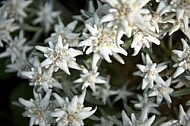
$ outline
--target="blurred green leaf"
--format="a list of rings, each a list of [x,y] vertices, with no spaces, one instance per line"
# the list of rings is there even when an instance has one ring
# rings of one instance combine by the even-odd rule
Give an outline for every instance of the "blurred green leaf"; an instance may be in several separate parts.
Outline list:
[[[110,120],[115,124],[118,126],[123,126],[121,121],[117,119],[113,116],[112,118],[112,116],[108,116],[109,120]]]
[[[190,87],[187,88],[181,89],[180,89],[176,91],[175,91],[169,95],[173,96],[171,97],[179,97],[185,95],[190,94]]]
[[[151,126],[160,126],[163,122],[167,120],[167,117],[161,117],[157,119],[156,119],[155,123]]]

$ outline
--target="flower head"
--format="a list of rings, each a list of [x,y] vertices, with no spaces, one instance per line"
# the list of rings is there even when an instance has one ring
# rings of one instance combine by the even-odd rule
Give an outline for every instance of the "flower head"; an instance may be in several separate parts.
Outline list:
[[[149,94],[149,98],[151,96],[156,96],[157,98],[157,104],[160,104],[162,102],[163,98],[167,101],[166,102],[169,106],[170,108],[170,103],[172,103],[172,101],[170,97],[170,94],[174,91],[171,87],[170,89],[171,82],[171,78],[168,78],[167,82],[166,80],[166,85],[163,85],[159,84],[155,85],[153,91]]]
[[[53,67],[54,71],[57,71],[59,69],[63,70],[65,73],[70,74],[68,67],[80,70],[81,69],[79,65],[76,63],[76,59],[75,56],[81,55],[83,54],[82,51],[74,49],[75,48],[69,48],[69,46],[67,42],[64,46],[63,43],[62,38],[60,34],[58,37],[57,43],[52,43],[50,40],[49,45],[51,47],[36,46],[35,48],[38,50],[42,51],[45,54],[43,55],[47,58],[41,63],[41,67],[45,67],[48,68]]]
[[[40,6],[40,10],[38,12],[37,10],[37,15],[38,17],[32,22],[35,24],[41,23],[43,26],[44,24],[45,32],[48,32],[49,31],[51,27],[50,26],[55,22],[55,18],[59,16],[60,12],[58,11],[52,11],[53,7],[53,2],[45,2],[45,4]]]
[[[48,124],[48,120],[50,119],[50,115],[48,114],[50,114],[49,105],[51,93],[53,91],[49,90],[43,98],[41,98],[40,94],[35,93],[35,90],[34,93],[34,99],[28,100],[22,99],[24,98],[19,98],[19,102],[23,105],[24,105],[25,109],[25,113],[24,111],[23,116],[31,118],[30,119],[29,126],[38,125],[43,126],[47,126]]]
[[[7,11],[8,15],[9,18],[13,18],[20,22],[21,23],[23,23],[23,20],[26,16],[27,18],[27,15],[25,11],[25,9],[28,5],[32,3],[32,0],[9,0],[1,2],[3,3],[3,7],[2,5],[3,10]]]
[[[83,68],[82,71],[83,72],[80,76],[82,77],[80,78],[75,80],[74,83],[81,83],[81,82],[83,83],[82,90],[83,90],[89,86],[90,86],[90,87],[94,93],[96,91],[96,87],[95,84],[102,84],[106,83],[106,78],[105,78],[101,76],[99,76],[99,72],[97,72],[97,69],[89,71],[85,68]]]
[[[84,98],[86,94],[86,90],[83,90],[83,92],[80,96],[76,96],[76,95],[72,98],[70,102],[69,103],[68,99],[65,100],[60,97],[59,95],[55,94],[54,95],[58,102],[60,106],[56,109],[51,114],[52,117],[56,118],[56,121],[59,126],[69,126],[67,125],[74,126],[79,126],[84,125],[84,124],[83,120],[87,118],[96,112],[96,108],[92,110],[92,107],[84,107],[83,102],[84,102]]]
[[[117,40],[119,40],[121,35],[125,34],[128,36],[126,37],[131,37],[133,29],[140,28],[144,27],[142,28],[145,30],[149,28],[144,25],[146,24],[141,14],[144,14],[149,12],[150,11],[142,7],[147,4],[150,0],[124,0],[120,1],[116,0],[109,1],[111,0],[103,0],[111,6],[109,10],[109,13],[101,18],[101,22],[109,22],[109,26],[115,26],[115,24],[118,28],[117,35]]]
[[[62,19],[58,18],[58,24],[55,24],[54,26],[54,30],[55,32],[51,34],[51,36],[46,39],[45,38],[45,42],[53,41],[51,42],[55,43],[58,41],[56,41],[59,35],[61,35],[61,36],[63,40],[63,42],[68,43],[70,47],[76,46],[78,45],[79,37],[80,34],[76,33],[73,32],[73,31],[77,24],[77,20],[75,20],[71,22],[65,26],[61,20]]]
[[[173,73],[173,78],[176,78],[177,77],[186,71],[189,71],[190,69],[190,48],[186,41],[183,39],[181,39],[183,45],[183,49],[182,51],[180,50],[173,50],[172,53],[174,54],[173,59],[176,63],[172,66],[174,67],[178,67],[177,68],[174,74]]]
[[[148,85],[148,88],[153,88],[154,84],[154,82],[159,83],[164,85],[165,83],[159,74],[159,72],[163,71],[163,70],[168,66],[163,63],[157,65],[155,62],[154,64],[147,53],[146,56],[145,63],[146,65],[137,64],[137,66],[139,69],[139,71],[135,72],[134,71],[134,75],[142,76],[143,78],[142,85],[142,89],[145,89]]]
[[[153,122],[155,119],[155,115],[154,115],[149,118],[148,117],[148,107],[146,107],[141,113],[138,119],[136,117],[134,113],[131,114],[131,119],[128,117],[124,110],[123,109],[121,113],[122,117],[123,125],[126,126],[138,126],[136,125],[144,126],[151,126]]]
[[[111,63],[110,55],[111,55],[117,60],[121,63],[124,64],[124,60],[118,55],[118,53],[122,54],[126,56],[127,54],[126,50],[119,46],[118,46],[119,45],[123,43],[123,41],[121,40],[118,42],[118,45],[115,40],[116,31],[114,28],[110,28],[106,27],[103,25],[102,26],[94,24],[93,26],[89,24],[85,24],[86,28],[89,30],[90,34],[87,38],[79,43],[79,46],[88,47],[87,51],[86,49],[86,54],[89,54],[93,52],[93,57],[92,68],[95,68],[100,58],[102,58],[106,60],[107,62]]]

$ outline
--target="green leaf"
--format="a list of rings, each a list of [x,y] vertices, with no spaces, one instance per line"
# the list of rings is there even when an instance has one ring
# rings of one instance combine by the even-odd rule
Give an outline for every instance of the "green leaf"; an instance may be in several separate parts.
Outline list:
[[[134,111],[131,107],[126,104],[124,104],[124,107],[128,115],[132,115],[130,114],[134,113]]]
[[[113,116],[112,118],[112,116],[108,116],[108,119],[112,121],[112,122],[118,126],[123,126],[121,121],[117,119]]]
[[[67,97],[70,99],[71,99],[75,96],[74,95],[69,88],[69,86],[68,88],[64,82],[61,84],[63,89],[64,93],[66,93]]]
[[[163,122],[167,120],[167,117],[161,117],[157,119],[156,119],[155,123],[151,126],[160,126]]]
[[[185,95],[190,94],[190,87],[182,89],[172,92],[170,95],[170,96],[175,97],[179,97]]]
[[[102,120],[98,117],[94,115],[91,115],[88,119],[95,121],[99,121]]]
[[[99,105],[104,105],[104,103],[102,101],[95,98],[89,95],[86,95],[86,96],[85,100],[90,103],[92,104]]]

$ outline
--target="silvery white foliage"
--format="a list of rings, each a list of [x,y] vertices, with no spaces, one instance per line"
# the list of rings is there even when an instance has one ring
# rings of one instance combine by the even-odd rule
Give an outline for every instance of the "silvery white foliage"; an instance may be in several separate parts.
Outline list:
[[[18,26],[14,25],[14,23],[15,19],[13,18],[8,18],[8,12],[3,10],[2,6],[0,9],[0,47],[3,47],[4,43],[3,45],[3,42],[8,43],[12,40],[12,38],[10,34],[12,32],[19,28]]]
[[[21,74],[22,77],[29,79],[29,85],[31,86],[35,86],[33,87],[38,89],[36,90],[40,90],[42,89],[46,92],[50,89],[54,87],[57,88],[62,89],[62,87],[60,83],[55,79],[54,79],[52,75],[53,73],[53,69],[49,68],[50,69],[47,69],[40,67],[40,62],[38,58],[35,58],[35,61],[32,62],[34,62],[32,67],[31,67],[30,71],[22,71]]]
[[[76,94],[69,102],[68,98],[64,99],[57,94],[55,93],[53,94],[57,101],[59,105],[59,107],[54,110],[51,114],[52,117],[56,118],[57,125],[60,126],[83,126],[84,124],[83,120],[94,114],[97,108],[96,108],[92,110],[92,107],[84,107],[83,102],[84,104],[84,99],[86,94],[86,90],[87,89],[83,90],[82,94],[78,96]]]
[[[108,22],[108,26],[116,26],[117,28],[117,41],[120,40],[124,33],[125,34],[130,38],[132,35],[133,28],[134,29],[136,29],[136,27],[140,28],[144,30],[147,30],[146,24],[142,16],[144,14],[150,13],[149,12],[149,10],[145,8],[142,8],[151,0],[120,0],[122,1],[115,0],[109,1],[111,0],[104,0],[103,2],[107,3],[111,6],[109,10],[109,13],[102,17],[101,20],[102,24],[104,22]]]
[[[80,70],[81,68],[76,62],[76,56],[84,54],[82,52],[82,51],[72,48],[70,48],[68,43],[64,44],[63,45],[63,40],[61,36],[62,35],[59,35],[57,41],[57,43],[52,43],[50,40],[49,45],[49,47],[37,46],[35,46],[36,49],[44,53],[44,56],[47,58],[41,63],[41,67],[50,68],[52,67],[54,71],[57,71],[59,69],[63,70],[65,73],[70,75],[69,67],[75,69]]]
[[[137,97],[138,101],[132,101],[132,103],[133,103],[135,108],[141,110],[141,111],[144,110],[148,105],[149,107],[148,113],[149,111],[149,113],[153,113],[159,115],[160,115],[160,113],[156,108],[160,107],[159,106],[156,102],[155,104],[155,100],[150,98],[149,98],[147,93],[142,94],[144,95],[137,94]]]
[[[78,46],[80,47],[84,47],[84,48],[88,47],[86,50],[86,54],[88,54],[93,53],[93,57],[92,66],[93,70],[97,65],[97,62],[102,58],[106,60],[107,62],[111,63],[110,55],[112,56],[121,63],[124,64],[124,60],[118,55],[118,53],[122,54],[126,56],[127,54],[126,50],[119,46],[120,45],[124,43],[122,40],[119,40],[117,44],[115,40],[116,33],[116,29],[115,29],[111,27],[107,27],[103,24],[99,24],[99,18],[97,15],[95,20],[96,24],[85,24],[86,27],[90,33],[90,34],[87,38],[80,42]]]
[[[167,65],[164,63],[156,64],[158,63],[153,63],[149,55],[147,53],[146,56],[144,59],[145,59],[144,62],[145,65],[137,64],[137,66],[139,70],[139,71],[134,72],[133,75],[135,75],[143,77],[142,84],[142,89],[145,89],[147,87],[151,89],[153,88],[155,84],[154,83],[154,82],[157,83],[164,85],[165,85],[165,83],[161,76],[158,74],[162,71],[167,68]]]
[[[101,99],[104,104],[105,104],[105,106],[108,101],[110,96],[115,95],[119,93],[119,90],[111,90],[111,85],[109,84],[110,78],[110,76],[108,76],[105,84],[103,85],[97,85],[96,88],[96,92],[92,92],[92,94],[95,98],[100,99]]]
[[[29,126],[37,125],[42,126],[51,126],[48,123],[49,120],[51,119],[50,114],[51,113],[50,106],[50,98],[52,91],[53,90],[48,90],[44,97],[42,98],[41,94],[38,94],[34,91],[33,90],[34,94],[34,99],[26,100],[22,98],[19,98],[19,102],[25,107],[25,110],[22,115],[25,117],[29,117],[30,119]]]
[[[181,39],[183,46],[183,50],[174,50],[171,52],[175,55],[172,57],[175,63],[173,66],[174,67],[176,67],[176,70],[174,74],[173,73],[173,78],[175,78],[182,74],[182,73],[186,73],[185,72],[190,70],[190,48],[187,42],[188,41],[185,41],[182,37]]]
[[[155,85],[154,86],[152,90],[149,94],[148,96],[150,97],[155,96],[157,97],[157,104],[160,104],[162,101],[164,99],[170,108],[170,104],[172,103],[171,97],[170,99],[170,95],[174,90],[174,89],[170,87],[171,83],[171,78],[168,78],[166,81],[165,85],[160,84],[158,83]]]
[[[54,43],[58,42],[57,41],[58,36],[61,35],[63,40],[63,42],[68,43],[70,47],[73,47],[78,45],[79,37],[80,34],[78,33],[74,33],[73,31],[75,28],[78,22],[79,21],[75,20],[71,22],[65,26],[60,18],[58,18],[58,23],[54,25],[54,30],[55,32],[51,34],[51,36],[45,39],[45,41],[46,43],[50,41]]]
[[[19,21],[19,23],[23,23],[24,18],[28,17],[27,16],[27,13],[25,12],[25,8],[34,1],[32,0],[6,0],[8,1],[3,1],[2,4],[3,4],[2,6],[3,10],[7,12],[8,14],[8,18],[13,18],[17,21]]]
[[[83,83],[82,88],[82,90],[87,89],[85,88],[90,87],[93,92],[96,92],[96,84],[105,84],[106,82],[106,78],[102,76],[99,76],[98,68],[96,66],[96,69],[93,69],[89,70],[85,68],[82,69],[82,73],[80,74],[80,78],[79,78],[75,80],[74,79],[74,83]]]
[[[137,116],[133,113],[131,115],[131,119],[128,117],[124,110],[123,109],[121,113],[122,117],[123,126],[151,126],[154,121],[156,116],[154,115],[149,118],[148,117],[148,111],[149,107],[148,106],[142,111],[141,112],[139,117],[135,117]]]
[[[20,30],[19,35],[20,36],[15,36],[14,40],[13,40],[8,43],[7,42],[7,46],[6,51],[5,51],[1,53],[0,54],[0,58],[5,57],[10,57],[11,63],[14,63],[17,58],[20,59],[24,59],[20,57],[26,57],[26,53],[34,47],[30,46],[29,46],[25,44],[26,42],[26,38],[24,38],[24,35],[22,30]]]
[[[160,40],[157,38],[143,31],[136,29],[138,30],[134,30],[133,34],[133,38],[131,46],[131,48],[134,48],[134,51],[132,55],[135,56],[138,54],[141,49],[142,48],[144,48],[145,47],[150,49],[150,51],[152,47],[152,43],[157,44],[155,45],[160,45]]]
[[[40,6],[40,10],[39,10],[35,13],[37,14],[37,18],[33,20],[33,24],[40,24],[44,27],[45,31],[45,32],[49,32],[51,27],[51,24],[52,26],[55,22],[55,19],[60,15],[60,11],[53,11],[53,2],[51,1],[45,1],[45,3],[41,5]]]

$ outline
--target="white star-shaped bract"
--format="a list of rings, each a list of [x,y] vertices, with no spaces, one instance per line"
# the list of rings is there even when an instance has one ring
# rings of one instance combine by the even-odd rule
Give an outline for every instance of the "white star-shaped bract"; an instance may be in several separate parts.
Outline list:
[[[128,117],[124,110],[123,109],[121,113],[122,117],[122,121],[124,126],[138,126],[136,125],[143,126],[151,126],[154,121],[156,116],[154,115],[149,118],[148,117],[148,109],[150,108],[146,107],[142,112],[141,110],[141,113],[138,119],[136,117],[134,113],[131,114],[131,119]]]
[[[56,43],[57,41],[58,36],[61,35],[63,40],[63,42],[68,43],[70,47],[73,47],[78,45],[79,37],[80,34],[78,33],[74,33],[73,31],[75,28],[78,22],[79,21],[75,20],[71,22],[65,26],[60,18],[58,18],[58,23],[54,25],[54,30],[55,32],[51,34],[51,36],[46,39],[45,38],[45,42],[53,41],[51,42]]]
[[[51,26],[51,25],[55,23],[55,19],[60,15],[60,11],[53,11],[53,2],[45,1],[47,2],[43,3],[45,4],[40,6],[40,10],[39,10],[36,12],[38,17],[35,19],[34,18],[33,24],[37,24],[40,23],[43,27],[44,25],[45,32],[48,32],[50,30]]]
[[[156,63],[153,63],[148,54],[146,54],[145,65],[137,64],[137,66],[139,70],[139,71],[132,73],[135,75],[143,77],[142,85],[142,89],[145,89],[148,85],[148,88],[153,88],[154,84],[154,82],[159,83],[164,85],[165,83],[164,81],[159,74],[159,72],[164,71],[162,70],[166,69],[167,65],[164,64],[166,63],[161,63],[157,65]]]
[[[143,18],[142,14],[146,14],[150,12],[148,11],[150,10],[143,8],[150,0],[124,0],[120,1],[116,0],[109,1],[111,0],[103,0],[111,6],[109,10],[109,13],[102,17],[101,20],[102,24],[104,22],[108,22],[108,25],[111,26],[116,26],[117,28],[117,34],[116,39],[117,41],[121,39],[121,38],[124,34],[128,37],[130,38],[132,35],[133,29],[140,28],[144,29],[142,30],[147,30],[146,24]]]
[[[49,44],[50,47],[36,46],[34,47],[38,50],[43,52],[46,59],[41,63],[41,67],[50,68],[48,67],[53,67],[54,71],[57,71],[59,69],[63,70],[66,73],[70,75],[70,72],[68,67],[75,69],[76,69],[80,70],[81,68],[76,62],[76,56],[84,54],[82,52],[82,51],[74,49],[75,48],[69,48],[69,46],[67,42],[64,46],[63,43],[62,38],[60,34],[58,37],[57,43],[54,45],[55,44],[50,41]]]
[[[107,62],[111,63],[110,55],[112,56],[121,63],[124,64],[124,60],[118,55],[118,53],[122,54],[126,56],[127,54],[126,50],[119,46],[117,46],[124,43],[123,42],[121,39],[118,43],[119,44],[117,45],[115,39],[116,32],[117,31],[112,28],[104,27],[103,25],[101,26],[94,24],[93,26],[89,24],[85,24],[86,28],[88,29],[90,33],[89,37],[84,40],[80,42],[78,46],[81,47],[88,47],[86,51],[86,55],[87,54],[93,53],[93,57],[92,66],[93,70],[96,66],[98,61],[102,58],[106,60]]]
[[[140,30],[136,30],[134,33],[132,44],[131,43],[131,48],[134,48],[134,51],[133,56],[136,56],[139,52],[141,49],[142,48],[147,47],[145,48],[150,48],[151,50],[152,46],[152,42],[153,43],[157,45],[161,44],[160,43],[160,40],[157,38],[147,33]]]
[[[84,124],[83,120],[94,114],[97,108],[96,108],[92,110],[92,107],[84,107],[83,102],[84,104],[84,100],[86,93],[86,89],[85,89],[80,96],[75,95],[70,101],[67,99],[68,98],[64,99],[58,95],[59,94],[54,93],[54,97],[55,97],[59,105],[51,114],[52,117],[56,118],[55,121],[56,121],[58,126],[80,126],[84,125]]]
[[[10,56],[11,63],[14,63],[16,59],[23,59],[24,56],[26,59],[26,53],[34,47],[30,46],[29,46],[25,44],[26,42],[26,37],[25,39],[23,33],[22,29],[19,33],[19,36],[15,36],[14,40],[10,41],[8,44],[8,46],[4,52],[0,53],[0,58],[4,57],[8,57]]]
[[[184,39],[181,39],[183,46],[183,50],[172,50],[173,55],[174,53],[173,59],[176,63],[172,66],[174,67],[178,67],[177,68],[174,74],[173,73],[173,78],[175,78],[182,74],[183,73],[185,73],[185,71],[190,71],[190,47]]]
[[[74,83],[83,83],[82,90],[83,90],[89,86],[92,90],[94,93],[96,90],[96,85],[94,84],[102,84],[106,83],[106,78],[101,76],[99,76],[99,72],[97,72],[97,68],[94,70],[90,70],[90,71],[85,68],[82,69],[82,74],[80,74],[81,78],[75,80]]]
[[[34,99],[26,100],[22,98],[19,98],[19,102],[25,107],[25,111],[23,112],[23,116],[25,117],[29,117],[30,119],[29,126],[37,125],[42,126],[49,126],[48,122],[50,119],[50,105],[49,107],[51,92],[52,94],[52,90],[48,90],[44,97],[42,98],[41,99],[41,94],[37,94],[34,90]]]
[[[27,16],[27,12],[26,14],[25,10],[29,4],[30,4],[34,1],[32,0],[7,0],[2,2],[3,4],[2,8],[4,8],[2,9],[8,13],[8,18],[13,18],[17,21],[19,21],[19,23],[23,23],[24,18],[28,17]]]
[[[150,92],[149,97],[156,96],[157,98],[157,104],[160,104],[162,101],[163,99],[163,97],[170,108],[170,104],[172,103],[171,97],[170,99],[170,94],[175,90],[172,88],[170,88],[171,82],[171,78],[168,78],[166,81],[165,85],[160,84],[154,85],[153,91],[151,91],[151,94]]]
[[[33,66],[31,69],[31,71],[22,71],[21,73],[22,77],[29,79],[30,82],[29,83],[30,86],[33,86],[40,90],[41,88],[45,91],[47,92],[50,88],[56,87],[57,88],[62,89],[62,87],[60,83],[55,79],[53,78],[52,73],[53,75],[53,71],[50,67],[50,69],[47,69],[40,67],[40,63],[39,66],[35,66],[37,67]]]

